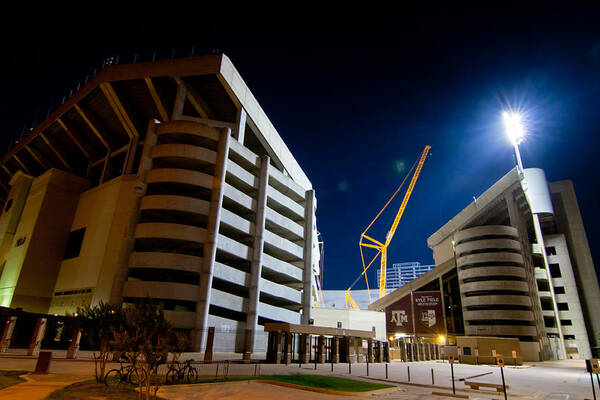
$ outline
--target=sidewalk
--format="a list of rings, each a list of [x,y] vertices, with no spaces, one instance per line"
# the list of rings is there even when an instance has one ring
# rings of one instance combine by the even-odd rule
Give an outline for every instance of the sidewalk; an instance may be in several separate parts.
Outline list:
[[[0,390],[0,399],[29,400],[40,400],[45,398],[54,391],[79,381],[89,379],[89,377],[84,377],[80,375],[60,374],[49,374],[47,375],[25,375],[21,376],[28,381],[26,382],[14,385],[4,389]]]

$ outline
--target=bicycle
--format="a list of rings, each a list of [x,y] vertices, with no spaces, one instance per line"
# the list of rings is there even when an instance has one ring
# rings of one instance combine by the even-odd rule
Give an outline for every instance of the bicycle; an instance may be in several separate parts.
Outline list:
[[[190,364],[195,360],[186,360],[182,366],[178,361],[170,366],[167,372],[166,377],[166,384],[173,384],[184,379],[189,383],[197,382],[198,378],[198,369],[194,367]]]
[[[108,371],[105,375],[104,382],[106,386],[114,386],[118,385],[122,383],[129,383],[137,387],[140,381],[138,378],[143,374],[141,381],[144,382],[146,378],[144,370],[138,369],[137,373],[132,364],[124,365],[124,361],[119,361],[120,365],[119,369],[112,369]]]

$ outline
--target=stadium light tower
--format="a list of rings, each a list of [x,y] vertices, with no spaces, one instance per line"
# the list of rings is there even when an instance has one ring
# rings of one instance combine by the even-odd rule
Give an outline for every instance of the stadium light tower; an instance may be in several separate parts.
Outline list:
[[[518,145],[520,144],[523,139],[525,132],[524,127],[522,123],[522,118],[520,114],[512,112],[510,113],[505,111],[503,114],[504,121],[505,123],[506,133],[515,150],[517,160],[517,164],[519,168],[519,172],[523,173],[523,167],[522,163],[519,149]]]
[[[542,256],[546,273],[549,278],[548,281],[552,299],[553,310],[559,337],[559,344],[561,355],[556,356],[559,359],[566,359],[566,351],[564,339],[554,287],[551,277],[547,253],[546,254],[545,244],[541,227],[539,214],[533,211],[534,209],[527,194],[527,186],[525,183],[525,174],[518,145],[523,141],[525,134],[525,128],[522,121],[522,115],[518,113],[503,111],[503,117],[507,136],[514,147],[521,184],[526,195],[525,196],[532,212],[533,225],[537,243],[539,246],[539,251]]]

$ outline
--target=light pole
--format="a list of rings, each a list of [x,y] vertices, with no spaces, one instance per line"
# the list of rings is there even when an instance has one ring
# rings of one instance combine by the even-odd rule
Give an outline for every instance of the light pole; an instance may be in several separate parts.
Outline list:
[[[556,321],[559,338],[559,344],[561,353],[561,357],[557,359],[566,358],[566,352],[563,333],[555,294],[546,251],[538,213],[533,213],[533,207],[529,204],[532,213],[532,217],[536,240],[542,255],[551,294],[554,316]],[[520,153],[518,146],[524,138],[525,133],[525,129],[523,125],[521,115],[517,113],[511,113],[504,111],[503,116],[507,135],[514,148],[521,185],[524,192],[528,191],[525,180],[525,176]],[[524,197],[528,200],[527,196]]]

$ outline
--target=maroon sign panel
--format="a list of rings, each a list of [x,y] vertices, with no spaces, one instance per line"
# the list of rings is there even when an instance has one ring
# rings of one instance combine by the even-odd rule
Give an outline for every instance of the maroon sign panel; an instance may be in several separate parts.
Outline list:
[[[442,301],[440,291],[425,291],[421,292],[413,292],[413,298],[415,322],[415,334],[440,334],[445,331],[444,326]]]
[[[388,336],[401,333],[409,335],[412,335],[414,330],[413,326],[411,297],[410,293],[404,297],[386,308],[386,327]]]

